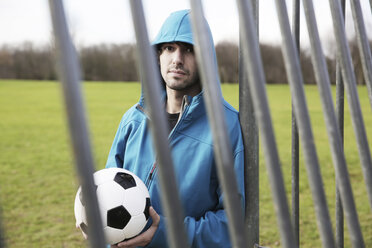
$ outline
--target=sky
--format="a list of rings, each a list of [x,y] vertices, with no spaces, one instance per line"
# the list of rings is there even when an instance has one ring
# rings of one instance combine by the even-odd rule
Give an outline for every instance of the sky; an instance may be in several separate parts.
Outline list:
[[[134,43],[135,37],[128,0],[63,0],[71,34],[76,45],[82,46],[105,43],[109,44]],[[0,0],[0,46],[5,44],[16,45],[29,41],[37,45],[50,44],[52,31],[49,11],[48,0]],[[204,12],[211,28],[215,43],[223,41],[238,41],[239,33],[236,1],[226,0],[202,0]],[[189,0],[142,0],[150,39],[154,38],[162,23],[171,12],[182,9],[190,8]],[[259,26],[260,42],[281,44],[281,37],[277,19],[274,0],[259,0]],[[313,0],[320,36],[323,43],[333,38],[332,22],[328,0]],[[369,0],[360,0],[368,35],[372,40],[372,18]],[[349,1],[346,1],[346,32],[349,37],[353,37],[354,31]],[[301,26],[301,44],[306,47],[309,43],[303,10],[301,5],[301,16],[300,20]],[[291,18],[292,0],[286,0],[289,17]]]

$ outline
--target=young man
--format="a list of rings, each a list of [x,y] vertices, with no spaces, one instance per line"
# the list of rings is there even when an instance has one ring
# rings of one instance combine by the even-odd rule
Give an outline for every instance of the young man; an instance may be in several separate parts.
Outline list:
[[[228,225],[226,216],[223,206],[223,197],[217,175],[211,130],[208,121],[196,59],[193,48],[193,40],[188,9],[172,13],[163,25],[153,44],[158,50],[160,72],[164,83],[164,105],[168,115],[170,129],[169,140],[179,192],[185,215],[184,223],[188,236],[189,246],[194,247],[222,248],[231,247],[228,234]],[[106,167],[122,167],[133,172],[144,181],[150,193],[152,206],[150,212],[152,223],[150,227],[141,234],[134,238],[111,247],[135,247],[142,246],[158,248],[168,248],[167,241],[165,220],[160,201],[161,193],[158,186],[156,157],[149,129],[149,121],[142,95],[139,102],[125,113],[120,124],[109,155]],[[242,209],[244,204],[244,185],[243,170],[244,158],[242,137],[237,111],[223,100],[228,132],[232,146],[234,159],[234,167],[241,199]]]

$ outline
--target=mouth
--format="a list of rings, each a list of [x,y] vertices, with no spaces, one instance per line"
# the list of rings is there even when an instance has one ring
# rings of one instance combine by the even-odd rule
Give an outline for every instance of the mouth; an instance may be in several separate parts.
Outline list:
[[[187,72],[183,70],[177,69],[173,69],[169,70],[169,73],[174,75],[177,76],[183,76],[187,75]]]

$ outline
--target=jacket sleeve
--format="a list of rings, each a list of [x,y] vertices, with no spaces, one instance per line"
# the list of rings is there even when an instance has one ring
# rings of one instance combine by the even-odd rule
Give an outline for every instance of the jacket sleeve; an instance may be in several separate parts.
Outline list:
[[[203,217],[198,220],[190,217],[185,217],[185,222],[190,241],[192,242],[192,247],[208,247],[223,248],[232,246],[230,241],[228,227],[228,223],[226,213],[223,206],[223,194],[221,193],[221,189],[218,190],[219,203],[216,211],[208,211]],[[234,166],[237,184],[239,192],[241,208],[242,213],[244,213],[244,151],[241,151],[234,155],[235,162]]]
[[[188,236],[188,240],[190,247],[207,248],[227,248],[232,246],[230,241],[228,229],[228,223],[225,211],[222,204],[223,198],[220,188],[218,191],[219,202],[215,211],[207,211],[202,218],[198,219],[188,216],[185,217],[184,222]],[[241,199],[242,213],[244,213],[244,170],[244,151],[242,150],[235,154],[235,171],[240,199]],[[161,216],[161,220],[158,228],[151,242],[147,247],[167,247],[167,235],[165,222],[166,222],[165,216]]]
[[[121,168],[123,167],[124,155],[124,149],[126,142],[126,137],[125,126],[123,123],[124,116],[120,123],[113,142],[110,150],[106,164],[106,168],[117,167]]]

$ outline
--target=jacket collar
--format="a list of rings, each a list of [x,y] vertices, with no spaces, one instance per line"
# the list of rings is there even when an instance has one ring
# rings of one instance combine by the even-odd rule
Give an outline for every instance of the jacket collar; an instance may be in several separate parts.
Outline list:
[[[181,111],[180,116],[182,116],[187,108],[188,108],[186,115],[184,118],[186,120],[191,120],[200,116],[206,114],[205,106],[204,103],[203,92],[202,90],[199,94],[193,97],[186,95],[184,96],[181,107]],[[141,96],[136,108],[143,112],[149,118],[149,114],[145,103],[145,101],[142,93]],[[162,102],[165,109],[166,99],[166,94],[164,90],[162,97]]]

